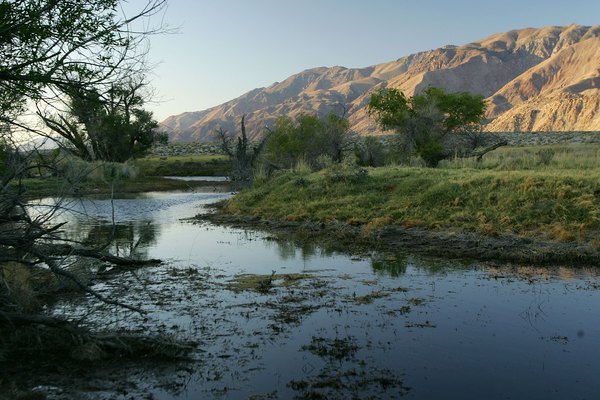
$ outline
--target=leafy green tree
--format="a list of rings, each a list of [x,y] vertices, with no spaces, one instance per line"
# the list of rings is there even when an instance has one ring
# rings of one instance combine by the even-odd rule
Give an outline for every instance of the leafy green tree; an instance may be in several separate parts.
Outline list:
[[[130,83],[111,87],[103,96],[97,90],[71,90],[69,94],[68,111],[54,115],[47,115],[42,111],[38,109],[38,115],[54,133],[61,137],[67,150],[76,156],[86,160],[100,160],[118,162],[122,162],[145,153],[158,137],[158,123],[153,119],[152,114],[142,108],[144,102],[143,98],[138,92],[143,88],[144,83]]]
[[[286,116],[278,118],[266,147],[266,158],[268,162],[281,168],[291,168],[301,160],[315,166],[318,158],[324,156],[330,158],[332,162],[337,163],[342,161],[344,153],[348,148],[349,123],[346,119],[331,113],[324,118],[313,115],[303,114],[295,120]]]
[[[430,166],[436,166],[443,159],[448,158],[461,149],[452,149],[452,141],[448,139],[448,135],[454,133],[470,133],[478,130],[486,108],[483,97],[465,92],[455,93],[450,93],[441,88],[429,87],[423,91],[408,99],[401,91],[392,88],[380,90],[372,94],[367,109],[369,114],[375,117],[381,128],[386,130],[391,129],[404,135],[405,139],[404,143],[406,151],[418,155]]]
[[[145,38],[153,30],[135,32],[131,26],[134,22],[153,15],[164,8],[166,0],[150,0],[140,4],[141,9],[136,15],[123,16],[119,0],[6,0],[0,2],[0,121],[23,128],[32,128],[15,119],[25,111],[27,102],[38,102],[49,103],[59,94],[74,88],[85,89],[91,86],[110,85],[143,68],[144,53],[142,43]]]

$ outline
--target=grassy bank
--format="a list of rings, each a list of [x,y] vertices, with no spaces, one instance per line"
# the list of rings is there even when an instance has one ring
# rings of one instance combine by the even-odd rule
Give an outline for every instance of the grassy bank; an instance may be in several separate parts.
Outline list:
[[[221,155],[190,155],[186,156],[178,156],[162,157],[156,156],[139,159],[133,162],[134,166],[139,169],[140,175],[147,176],[211,176],[228,175],[230,168],[230,162],[227,156]]]
[[[303,169],[279,174],[270,179],[257,182],[253,188],[241,192],[224,206],[225,213],[257,216],[267,219],[295,221],[335,221],[360,226],[365,233],[390,225],[448,231],[473,232],[493,236],[508,234],[530,238],[585,243],[600,248],[600,145],[574,145],[528,148],[509,148],[490,154],[480,163],[470,160],[458,160],[447,162],[437,169],[393,166],[365,169],[335,167],[315,173]]]
[[[131,179],[118,179],[102,181],[79,181],[76,183],[60,178],[31,178],[22,180],[21,184],[25,190],[25,196],[33,198],[51,196],[63,196],[104,195],[138,193],[157,191],[190,190],[201,187],[209,187],[218,190],[226,190],[227,182],[211,182],[191,181],[187,182],[157,177],[138,177]],[[17,192],[17,184],[12,184],[10,190]]]
[[[180,181],[180,180],[165,179],[164,176],[208,176],[227,175],[231,164],[226,157],[219,155],[191,155],[193,156],[163,157],[151,157],[122,163],[100,162],[88,162],[67,156],[58,160],[54,169],[41,168],[34,170],[32,176],[19,180],[12,181],[9,186],[9,190],[16,192],[19,188],[24,189],[26,195],[32,197],[70,195],[103,194],[120,193],[135,193],[153,191],[186,190],[201,186],[220,187],[225,186],[225,182]]]

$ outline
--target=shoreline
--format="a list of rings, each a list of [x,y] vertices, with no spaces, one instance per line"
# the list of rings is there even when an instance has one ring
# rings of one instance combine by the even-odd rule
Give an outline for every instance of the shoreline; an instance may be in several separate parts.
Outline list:
[[[114,182],[84,182],[80,185],[71,186],[65,185],[65,182],[58,180],[48,183],[49,182],[40,183],[29,181],[25,181],[25,185],[26,189],[25,194],[25,198],[34,198],[58,196],[85,196],[108,195],[121,195],[134,194],[157,191],[195,191],[200,188],[207,190],[211,189],[215,192],[223,192],[231,190],[231,182],[227,181],[179,180],[160,177],[147,177],[142,179],[122,180],[118,180]]]
[[[338,222],[322,222],[306,221],[302,222],[281,220],[264,219],[257,217],[226,214],[218,210],[218,204],[213,212],[197,215],[194,220],[238,228],[253,229],[274,234],[277,239],[305,242],[315,242],[322,246],[349,253],[363,253],[369,251],[402,252],[456,259],[550,266],[598,267],[600,266],[600,251],[591,246],[570,241],[564,242],[531,239],[515,235],[499,235],[495,236],[466,232],[458,232],[446,230],[429,230],[421,228],[408,228],[396,225],[388,225],[365,232],[364,225],[354,225]]]

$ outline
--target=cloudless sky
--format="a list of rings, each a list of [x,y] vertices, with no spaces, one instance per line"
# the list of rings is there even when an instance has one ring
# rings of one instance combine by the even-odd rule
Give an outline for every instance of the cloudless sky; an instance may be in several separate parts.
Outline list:
[[[155,66],[150,77],[156,92],[156,102],[148,105],[158,120],[188,111],[200,111],[233,99],[252,89],[267,86],[309,68],[324,66],[364,67],[397,59],[416,52],[429,50],[449,44],[460,45],[479,40],[496,33],[522,28],[572,24],[595,25],[600,23],[600,0],[313,0],[169,0],[168,7],[162,17],[168,26],[179,29],[177,33],[151,37],[149,59]],[[131,0],[127,7],[139,5],[142,0]]]

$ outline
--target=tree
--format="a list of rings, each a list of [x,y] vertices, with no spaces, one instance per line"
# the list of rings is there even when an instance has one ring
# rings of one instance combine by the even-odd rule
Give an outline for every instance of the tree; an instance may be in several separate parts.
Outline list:
[[[145,52],[143,42],[146,36],[161,30],[136,31],[132,25],[144,18],[154,15],[164,8],[167,0],[147,0],[139,12],[131,16],[122,16],[118,0],[3,0],[0,4],[0,121],[23,128],[34,129],[17,119],[26,109],[27,103],[36,102],[50,103],[59,95],[73,89],[85,90],[93,86],[110,85],[143,68]]]
[[[74,88],[68,92],[67,112],[50,115],[39,109],[37,113],[47,126],[64,141],[64,147],[74,155],[85,160],[97,160],[123,162],[130,158],[142,155],[154,142],[158,137],[158,123],[153,119],[152,114],[142,108],[144,102],[143,97],[139,92],[146,86],[143,81],[135,82],[130,80],[126,83],[111,86],[104,95],[95,90],[91,89],[84,90]]]
[[[278,118],[273,129],[273,133],[267,143],[265,157],[271,164],[276,165],[280,168],[290,168],[302,160],[314,166],[321,155],[330,158],[332,162],[337,163],[341,162],[345,151],[349,149],[348,137],[349,133],[349,122],[345,118],[329,113],[324,119],[314,115],[301,114],[296,120],[286,116]]]
[[[53,218],[60,209],[61,199],[56,205],[38,213],[31,213],[28,207],[22,180],[31,169],[39,168],[43,158],[34,158],[34,151],[20,149],[16,144],[20,130],[38,131],[33,121],[23,118],[33,106],[52,107],[67,96],[76,95],[75,100],[87,99],[81,104],[80,113],[90,107],[89,111],[101,116],[99,125],[110,125],[114,132],[125,127],[127,122],[146,132],[152,124],[149,115],[139,111],[137,100],[127,92],[121,92],[121,82],[127,82],[124,77],[137,77],[144,68],[144,37],[158,30],[138,31],[132,24],[157,13],[166,5],[165,0],[148,0],[142,4],[142,9],[131,17],[122,15],[119,0],[0,0],[0,160],[3,164],[0,168],[0,335],[3,339],[0,345],[10,347],[9,338],[17,336],[16,331],[26,324],[66,329],[75,341],[83,331],[75,331],[72,321],[43,315],[43,307],[30,307],[23,304],[15,294],[15,289],[22,289],[22,281],[15,279],[25,275],[36,276],[52,275],[69,281],[81,290],[107,303],[121,306],[137,311],[141,309],[102,296],[71,270],[64,260],[76,258],[95,259],[115,265],[133,265],[148,262],[115,256],[107,252],[107,244],[76,242],[62,236],[61,224]],[[84,136],[74,137],[73,146],[82,153],[87,149]],[[133,141],[133,148],[146,139],[138,136]],[[128,143],[132,143],[133,134],[126,134]],[[114,102],[106,101],[112,93]],[[130,106],[124,106],[122,101],[130,101]],[[49,164],[43,166],[51,169],[57,166]]]
[[[485,103],[483,97],[465,92],[455,93],[449,93],[440,88],[430,87],[408,99],[401,91],[393,88],[382,89],[372,94],[367,109],[368,113],[376,119],[382,129],[391,129],[404,135],[406,152],[417,154],[425,161],[427,165],[435,167],[443,159],[464,151],[464,148],[453,148],[457,144],[449,139],[449,134],[470,133],[478,131],[482,119],[485,112]]]
[[[233,145],[234,139],[226,131],[220,128],[216,132],[221,142],[221,148],[224,153],[229,156],[232,162],[232,170],[230,176],[231,180],[237,182],[243,182],[247,184],[252,182],[260,156],[262,153],[265,145],[271,134],[270,130],[256,145],[252,146],[247,137],[245,125],[245,119],[246,115],[242,115],[240,126],[241,133]]]

